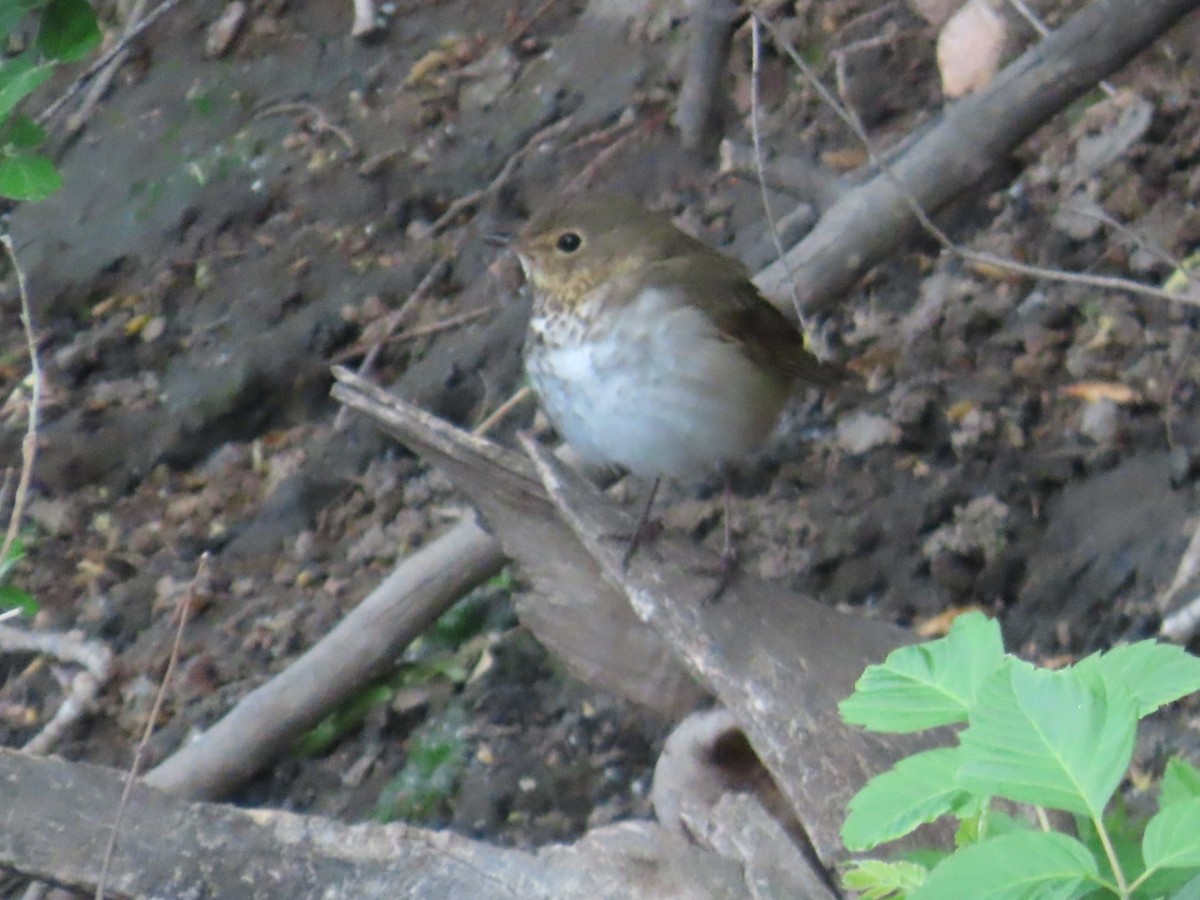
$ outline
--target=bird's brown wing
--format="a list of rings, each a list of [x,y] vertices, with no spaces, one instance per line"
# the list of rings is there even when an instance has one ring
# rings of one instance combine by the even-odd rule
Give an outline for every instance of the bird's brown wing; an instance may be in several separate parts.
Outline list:
[[[712,250],[703,254],[694,253],[654,263],[645,267],[641,286],[651,287],[677,294],[681,301],[695,307],[709,317],[720,335],[736,344],[754,361],[770,368],[786,379],[803,381],[820,387],[833,387],[844,382],[849,373],[838,365],[822,361],[807,349],[803,336],[781,312],[762,296],[741,264]]]

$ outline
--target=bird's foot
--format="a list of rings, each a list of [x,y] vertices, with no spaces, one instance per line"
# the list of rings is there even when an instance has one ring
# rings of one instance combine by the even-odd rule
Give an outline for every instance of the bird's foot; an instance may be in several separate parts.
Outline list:
[[[664,529],[662,519],[652,518],[646,518],[631,532],[609,535],[611,538],[628,541],[621,560],[621,572],[626,572],[638,549],[644,544],[652,543],[660,537]]]
[[[736,550],[730,546],[726,546],[723,550],[715,566],[711,567],[706,566],[707,571],[715,576],[716,581],[713,587],[704,599],[705,604],[709,604],[717,602],[727,590],[738,570],[738,561]]]

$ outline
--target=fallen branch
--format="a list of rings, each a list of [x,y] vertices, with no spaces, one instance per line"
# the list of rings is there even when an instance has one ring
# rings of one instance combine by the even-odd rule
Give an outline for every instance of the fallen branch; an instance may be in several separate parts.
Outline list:
[[[368,415],[377,425],[443,470],[476,507],[509,558],[517,561],[537,590],[517,598],[516,610],[521,622],[583,680],[674,719],[691,710],[704,694],[655,632],[637,619],[623,594],[603,579],[594,561],[557,519],[553,506],[526,459],[434,417],[342,369],[335,369],[333,396],[351,408]]]
[[[609,897],[708,897],[729,900],[749,895],[742,867],[648,822],[625,822],[590,833],[572,845],[554,845],[534,853],[495,847],[450,833],[402,825],[349,825],[317,817],[187,802],[139,784],[134,789],[108,875],[109,891],[123,897],[235,897],[250,900],[345,898],[384,900],[400,897],[496,898]],[[119,771],[56,759],[40,759],[0,749],[0,783],[5,786],[0,828],[0,867],[63,885],[93,890],[100,881],[105,832],[95,826],[109,817],[123,789]]]
[[[282,672],[244,697],[228,714],[197,739],[188,743],[144,777],[147,784],[191,798],[219,798],[248,780],[330,712],[350,699],[366,685],[391,670],[399,653],[466,592],[498,572],[505,562],[499,547],[473,521],[463,521],[434,542],[406,559],[325,637]]]
[[[80,666],[82,670],[72,678],[70,689],[55,714],[38,733],[22,748],[24,752],[32,754],[45,754],[50,752],[69,728],[77,721],[94,710],[97,696],[110,679],[113,671],[113,653],[104,643],[86,640],[80,632],[57,633],[47,632],[32,632],[0,624],[0,653],[29,652],[46,655],[63,662]]]
[[[864,273],[903,245],[919,225],[911,200],[927,211],[936,211],[974,185],[1034,131],[1104,77],[1120,68],[1187,13],[1197,8],[1196,0],[1096,0],[1003,70],[988,88],[949,107],[941,121],[882,172],[835,203],[805,238],[755,279],[764,293],[780,301],[788,295],[787,269],[798,273],[800,308],[808,313],[833,307]],[[759,18],[778,41],[778,33],[769,21]]]
[[[717,135],[716,124],[719,99],[727,64],[737,6],[729,0],[703,0],[694,4],[688,23],[690,34],[686,70],[680,90],[675,120],[683,146],[689,149],[697,149]]]
[[[528,444],[541,484],[525,459],[434,418],[339,369],[333,396],[363,412],[445,472],[480,511],[525,573],[547,591],[540,608],[517,610],[531,630],[577,670],[591,668],[590,682],[611,677],[625,694],[641,685],[652,700],[674,682],[669,665],[675,657],[724,702],[779,785],[819,857],[828,866],[842,855],[838,834],[846,802],[869,776],[887,767],[901,752],[898,743],[845,726],[836,713],[836,702],[849,694],[863,667],[903,641],[905,633],[886,624],[847,616],[772,584],[739,576],[718,604],[704,604],[712,589],[715,555],[687,541],[663,536],[621,570],[622,543],[607,536],[630,532],[632,517],[533,442]]]
[[[852,617],[787,590],[784,586],[736,573],[717,602],[704,602],[711,595],[712,577],[697,576],[696,571],[715,571],[716,555],[688,542],[661,537],[623,569],[621,548],[603,536],[629,529],[632,520],[577,475],[553,459],[545,449],[528,439],[523,442],[564,521],[600,567],[606,580],[621,587],[640,618],[653,627],[731,712],[790,804],[818,859],[831,868],[844,853],[839,834],[848,801],[867,779],[915,748],[911,740],[872,734],[847,726],[837,714],[836,703],[849,694],[866,663],[879,660],[907,638],[904,632],[885,623]]]

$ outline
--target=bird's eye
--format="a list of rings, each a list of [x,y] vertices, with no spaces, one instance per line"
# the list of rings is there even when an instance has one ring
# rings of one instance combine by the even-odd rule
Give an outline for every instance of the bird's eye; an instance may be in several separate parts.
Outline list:
[[[582,239],[578,233],[571,231],[567,231],[560,235],[556,242],[556,246],[559,251],[566,253],[573,253],[582,245]]]

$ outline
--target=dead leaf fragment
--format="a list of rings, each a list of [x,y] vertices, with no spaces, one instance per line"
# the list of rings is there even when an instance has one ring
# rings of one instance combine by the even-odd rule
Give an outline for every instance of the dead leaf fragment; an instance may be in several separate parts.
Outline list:
[[[989,0],[968,0],[946,23],[939,35],[937,46],[937,58],[944,96],[951,98],[957,98],[985,87],[997,72],[1008,38],[1008,29],[1005,20],[992,6]]]
[[[947,635],[955,619],[968,612],[981,612],[986,615],[987,611],[977,606],[971,606],[949,608],[934,616],[919,623],[916,628],[916,632],[920,637],[928,639],[941,637]]]

